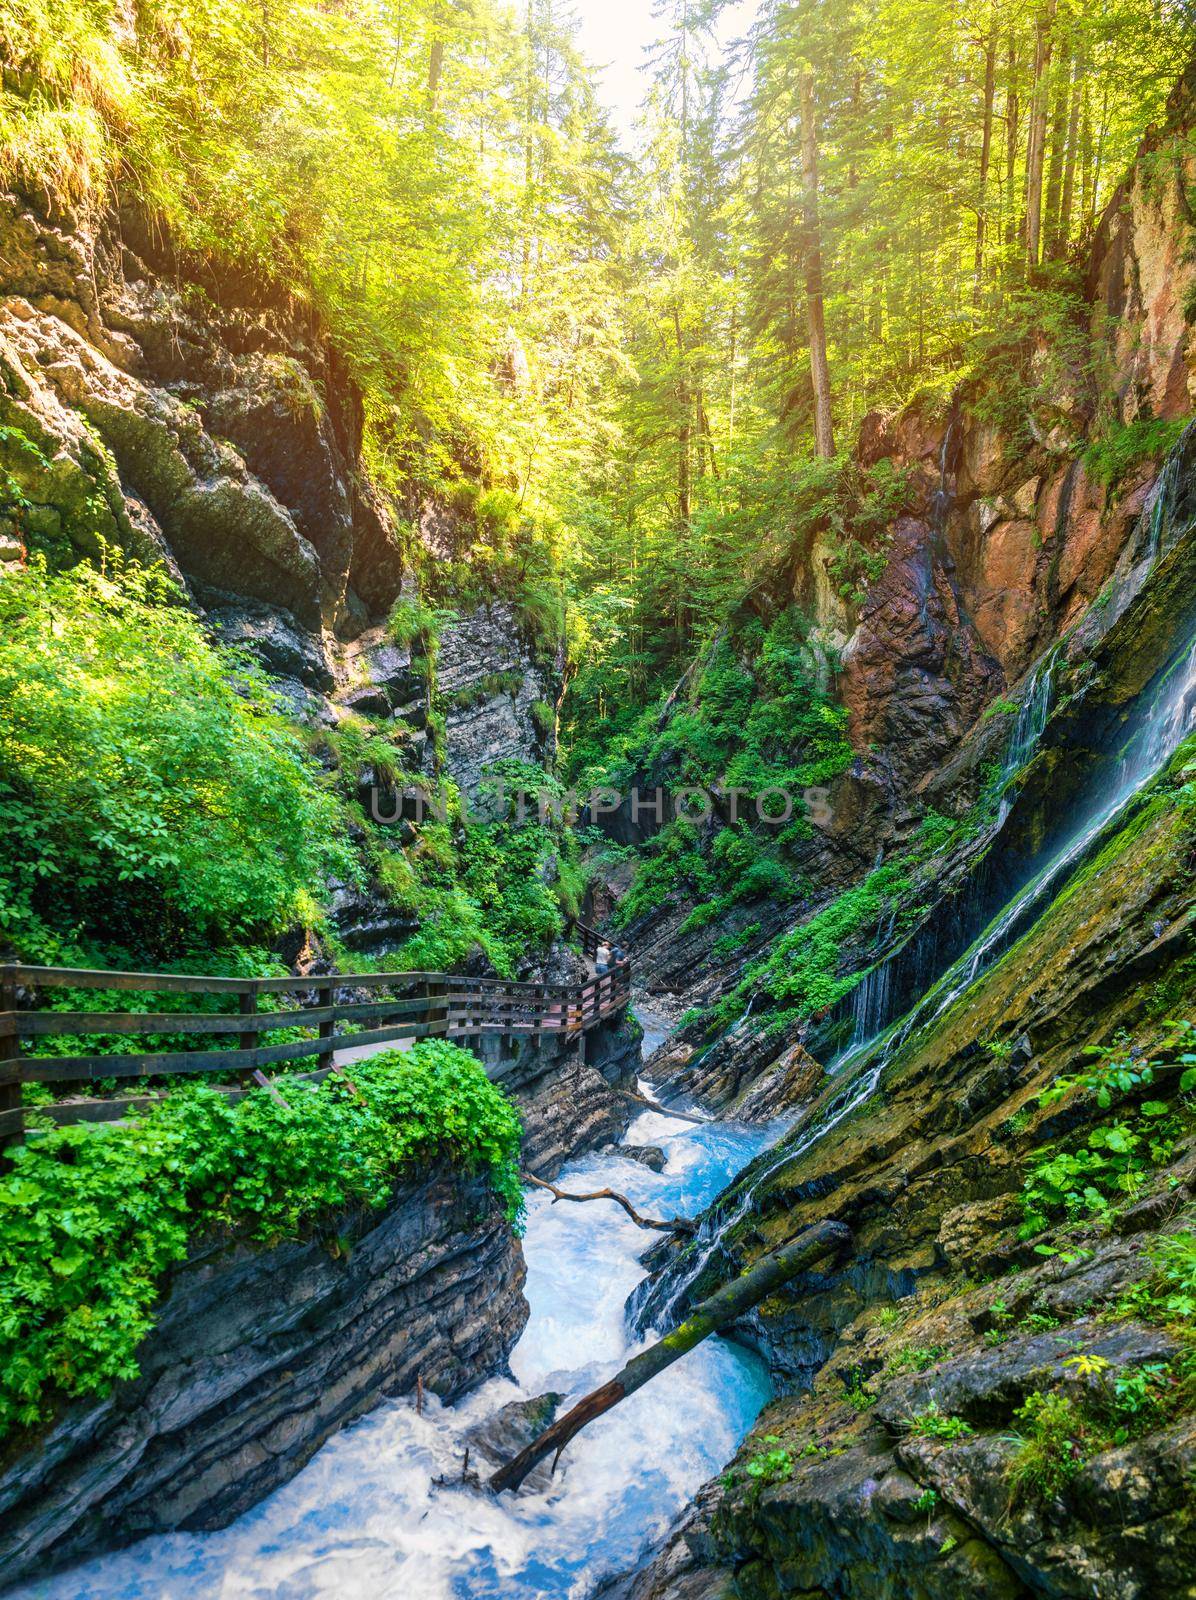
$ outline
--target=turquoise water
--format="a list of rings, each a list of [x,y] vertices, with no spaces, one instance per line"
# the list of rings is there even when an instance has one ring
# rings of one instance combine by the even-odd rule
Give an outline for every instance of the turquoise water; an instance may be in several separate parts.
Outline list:
[[[638,1229],[612,1204],[554,1205],[546,1192],[530,1196],[525,1246],[531,1319],[512,1357],[513,1379],[494,1379],[454,1408],[429,1400],[421,1417],[409,1400],[387,1402],[328,1442],[299,1476],[227,1529],[214,1533],[159,1536],[16,1592],[25,1600],[315,1600],[477,1600],[584,1599],[604,1576],[625,1570],[669,1525],[699,1485],[723,1466],[769,1396],[768,1376],[755,1356],[713,1338],[586,1431],[569,1447],[549,1491],[495,1498],[465,1489],[434,1487],[433,1478],[460,1475],[463,1431],[507,1402],[553,1389],[580,1396],[614,1373],[633,1349],[623,1316],[624,1299],[645,1274],[637,1258],[660,1236]],[[779,1130],[726,1124],[687,1125],[646,1111],[628,1132],[628,1143],[663,1145],[669,1164],[661,1175],[614,1153],[571,1163],[557,1182],[567,1189],[614,1187],[649,1215],[696,1214]]]

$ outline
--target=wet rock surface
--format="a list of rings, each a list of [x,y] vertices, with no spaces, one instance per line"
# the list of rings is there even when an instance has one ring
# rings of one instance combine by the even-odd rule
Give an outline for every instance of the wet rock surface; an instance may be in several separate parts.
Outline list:
[[[510,1096],[518,1108],[524,1127],[523,1159],[526,1170],[541,1178],[552,1179],[569,1158],[615,1142],[641,1107],[627,1096],[635,1087],[642,1032],[631,1017],[611,1020],[586,1033],[584,1048],[575,1041],[507,1041],[485,1038],[474,1045],[489,1074]]]
[[[472,1455],[476,1455],[485,1466],[494,1470],[510,1461],[552,1424],[564,1397],[562,1393],[550,1392],[530,1399],[513,1401],[504,1406],[491,1417],[468,1431],[464,1439]],[[545,1461],[532,1471],[524,1482],[528,1492],[541,1492],[550,1486],[553,1477],[552,1462]]]
[[[1073,890],[1058,897],[1023,943],[885,1066],[875,1093],[824,1140],[780,1163],[786,1140],[738,1181],[741,1189],[772,1167],[685,1296],[688,1304],[772,1246],[829,1215],[851,1226],[856,1247],[849,1261],[783,1291],[739,1330],[795,1392],[769,1407],[724,1478],[709,1484],[654,1562],[620,1591],[631,1600],[685,1600],[694,1595],[766,1600],[785,1594],[826,1596],[1095,1595],[1101,1600],[1189,1593],[1196,1562],[1196,1537],[1185,1496],[1196,1431],[1188,1406],[1151,1413],[1119,1443],[1111,1432],[1089,1446],[1060,1488],[1047,1492],[1017,1476],[1028,1424],[1016,1414],[1037,1393],[1100,1410],[1120,1379],[1176,1361],[1184,1347],[1165,1324],[1140,1320],[1131,1292],[1152,1273],[1151,1238],[1190,1230],[1196,1220],[1196,1144],[1189,1132],[1123,1208],[1051,1238],[1044,1256],[1024,1234],[1020,1193],[1029,1156],[1108,1115],[1082,1094],[1042,1107],[1037,1094],[1058,1076],[1081,1069],[1087,1044],[1107,1044],[1125,1027],[1164,1041],[1164,1065],[1136,1098],[1173,1089],[1181,1064],[1168,1061],[1157,994],[1182,1015],[1196,998],[1191,901],[1192,822],[1181,809],[1143,799]],[[959,1420],[955,1438],[920,1433],[917,1419],[931,1414]],[[825,1106],[832,1086],[785,1136],[794,1149]],[[772,1478],[747,1471],[771,1450],[785,1453]],[[686,1247],[657,1252],[683,1266]]]
[[[0,1566],[5,1584],[157,1531],[221,1528],[295,1474],[332,1433],[388,1396],[410,1393],[421,1378],[425,1388],[451,1400],[504,1365],[527,1319],[522,1251],[483,1180],[444,1174],[399,1188],[387,1210],[333,1219],[324,1238],[263,1249],[213,1243],[174,1275],[154,1330],[137,1352],[141,1375],[98,1404],[73,1403],[42,1436],[40,1446],[0,1461]]]

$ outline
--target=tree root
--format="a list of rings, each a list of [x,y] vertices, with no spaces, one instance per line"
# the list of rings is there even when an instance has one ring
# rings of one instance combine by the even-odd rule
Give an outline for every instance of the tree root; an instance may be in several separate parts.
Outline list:
[[[549,1192],[554,1196],[554,1202],[561,1200],[577,1202],[600,1200],[610,1200],[622,1207],[635,1225],[641,1228],[690,1235],[696,1232],[696,1224],[689,1220],[678,1217],[667,1221],[645,1217],[638,1213],[628,1198],[608,1188],[583,1194],[576,1194],[563,1191],[547,1181],[539,1179],[528,1173],[523,1173],[524,1181]]]

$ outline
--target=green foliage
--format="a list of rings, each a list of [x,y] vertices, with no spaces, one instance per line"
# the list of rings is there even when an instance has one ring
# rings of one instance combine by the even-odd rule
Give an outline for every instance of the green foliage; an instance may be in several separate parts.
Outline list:
[[[918,1513],[932,1514],[939,1502],[938,1492],[932,1487],[927,1487],[911,1502],[911,1509]]]
[[[727,960],[745,946],[753,942],[760,932],[760,924],[753,922],[734,933],[730,933],[715,940],[711,946],[711,959],[720,962]]]
[[[616,921],[621,926],[625,926],[659,906],[672,894],[683,888],[700,897],[708,894],[714,886],[713,874],[699,848],[699,830],[682,816],[670,822],[648,842],[631,888],[618,907]]]
[[[413,827],[412,841],[401,850],[381,843],[377,857],[379,876],[395,904],[418,920],[420,927],[386,963],[401,969],[453,970],[480,949],[500,976],[513,977],[563,932],[564,916],[577,914],[583,886],[577,861],[578,847],[565,825],[563,787],[539,769],[517,761],[496,762],[467,821],[458,794],[449,782],[442,785],[445,821],[432,817]],[[522,816],[515,802],[518,794],[526,798]]]
[[[419,644],[425,659],[434,660],[433,645],[438,639],[446,617],[444,612],[425,605],[418,597],[403,594],[395,601],[388,619],[387,630],[393,641],[402,648],[410,648]]]
[[[926,1347],[904,1345],[893,1351],[886,1362],[885,1372],[891,1375],[906,1372],[923,1372],[940,1360],[949,1352],[942,1346]]]
[[[1067,1362],[1069,1392],[1034,1390],[1015,1416],[1024,1425],[1016,1437],[1019,1446],[1009,1464],[1008,1474],[1014,1501],[1050,1500],[1062,1493],[1093,1456],[1154,1430],[1191,1403],[1191,1356],[1183,1354],[1176,1365],[1157,1361],[1136,1367],[1114,1368],[1107,1358],[1082,1351]]]
[[[761,996],[783,1012],[801,1019],[828,1010],[853,989],[865,975],[863,971],[843,973],[839,970],[844,943],[863,929],[876,924],[887,907],[900,908],[909,884],[903,862],[885,863],[806,921],[776,941],[766,955],[750,965],[737,986],[720,1002],[715,1014],[720,1022],[733,1022],[751,996]]]
[[[845,1388],[845,1399],[854,1410],[861,1413],[869,1409],[875,1404],[877,1397],[876,1393],[867,1387],[862,1375],[858,1370],[853,1370],[848,1376]]]
[[[318,1085],[295,1077],[277,1080],[286,1106],[262,1090],[233,1105],[208,1085],[186,1085],[133,1122],[109,1127],[46,1127],[14,1150],[12,1169],[0,1177],[0,1291],[0,1436],[43,1419],[59,1396],[102,1394],[137,1371],[136,1347],[152,1327],[164,1272],[184,1259],[191,1242],[214,1231],[266,1244],[321,1228],[348,1207],[385,1205],[396,1181],[415,1164],[448,1158],[467,1172],[486,1172],[509,1217],[519,1218],[519,1118],[473,1057],[446,1041],[422,1041],[407,1053],[389,1052],[372,1057],[353,1068],[359,1100],[335,1077]]]
[[[1021,1231],[1022,1238],[1033,1238],[1052,1221],[1064,1217],[1071,1221],[1106,1217],[1116,1205],[1137,1193],[1150,1170],[1169,1161],[1180,1125],[1175,1119],[1164,1115],[1157,1119],[1141,1118],[1117,1120],[1094,1128],[1081,1140],[1073,1141],[1071,1148],[1049,1147],[1031,1161],[1023,1189],[1024,1220]]]
[[[1128,1037],[1123,1036],[1111,1046],[1088,1046],[1085,1052],[1097,1058],[1094,1066],[1074,1076],[1059,1076],[1038,1096],[1039,1104],[1046,1110],[1078,1089],[1091,1095],[1102,1111],[1137,1088],[1150,1086],[1154,1080],[1154,1063],[1142,1059],[1129,1043]]]
[[[765,1435],[762,1442],[770,1448],[755,1453],[749,1457],[744,1466],[743,1471],[753,1484],[761,1488],[788,1481],[792,1477],[794,1464],[790,1452],[782,1446],[778,1435]]]
[[[1112,423],[1089,443],[1083,455],[1084,467],[1089,476],[1108,490],[1115,490],[1142,462],[1159,460],[1170,450],[1187,424],[1188,418],[1166,420],[1140,417],[1128,424]]]
[[[184,950],[243,942],[290,925],[316,922],[326,872],[355,875],[335,801],[323,789],[294,736],[275,712],[267,683],[247,662],[211,646],[169,579],[133,566],[52,574],[37,563],[0,583],[0,820],[8,845],[0,865],[0,933],[28,959],[51,959],[86,931],[157,960]]]
[[[1085,1133],[1036,1153],[1029,1165],[1023,1189],[1023,1238],[1032,1238],[1061,1216],[1071,1221],[1102,1217],[1139,1190],[1151,1170],[1169,1161],[1177,1140],[1191,1122],[1191,1112],[1182,1097],[1192,1088],[1191,1068],[1186,1066],[1190,1052],[1181,1050],[1177,1058],[1184,1069],[1173,1096],[1142,1100],[1134,1113],[1103,1119]],[[1091,1097],[1101,1112],[1155,1084],[1160,1063],[1142,1058],[1123,1035],[1110,1046],[1093,1048],[1094,1065],[1083,1073],[1058,1079],[1038,1096],[1045,1108],[1078,1090]],[[1181,1046],[1193,1037],[1190,1023],[1173,1024]]]
[[[1161,1237],[1151,1246],[1150,1255],[1163,1286],[1162,1308],[1167,1315],[1191,1319],[1196,1318],[1196,1233],[1185,1232]]]
[[[1009,1465],[1009,1481],[1015,1500],[1053,1499],[1074,1479],[1088,1458],[1089,1430],[1076,1399],[1060,1393],[1044,1394],[1036,1389],[1016,1412],[1016,1419],[1022,1423],[1021,1441]]]
[[[936,1404],[932,1403],[927,1409],[908,1418],[906,1424],[908,1432],[915,1437],[931,1438],[947,1442],[953,1442],[973,1435],[974,1430],[963,1418],[941,1412]]]
[[[1119,1304],[1119,1314],[1131,1314],[1148,1321],[1190,1324],[1196,1319],[1196,1234],[1185,1231],[1161,1236],[1151,1242],[1147,1252],[1152,1268],[1151,1273],[1132,1288]]]

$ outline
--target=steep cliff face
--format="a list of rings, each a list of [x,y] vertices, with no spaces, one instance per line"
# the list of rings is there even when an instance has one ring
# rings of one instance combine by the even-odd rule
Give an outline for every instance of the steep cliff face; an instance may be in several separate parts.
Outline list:
[[[273,297],[259,285],[174,255],[132,210],[85,228],[69,216],[44,217],[17,195],[0,200],[0,561],[39,552],[55,563],[100,557],[104,544],[169,568],[228,644],[246,646],[275,678],[296,714],[333,723],[347,712],[407,725],[413,771],[430,768],[426,687],[408,649],[389,640],[384,619],[413,576],[389,516],[363,471],[361,401],[318,323],[303,306]],[[447,761],[450,772],[472,793],[486,764],[509,757],[536,763],[551,742],[555,668],[537,655],[509,607],[496,603],[447,620],[441,642],[441,689],[447,699]],[[436,560],[449,516],[441,507],[410,506],[412,533]]]
[[[778,1294],[739,1331],[768,1357],[782,1384],[799,1389],[767,1410],[725,1477],[709,1487],[652,1568],[621,1591],[637,1600],[773,1600],[777,1596],[1092,1594],[1102,1599],[1186,1593],[1196,1560],[1187,1487],[1194,1451],[1189,1335],[1160,1268],[1196,1224],[1196,1131],[1180,1085],[1190,1059],[1167,1019],[1190,1016],[1196,999],[1196,942],[1191,915],[1196,819],[1189,786],[1196,754],[1189,738],[1160,776],[1093,838],[1018,943],[951,1000],[931,994],[920,1026],[882,1041],[813,1099],[790,1133],[721,1200],[706,1245],[686,1247],[652,1295],[682,1287],[681,1307],[815,1220],[833,1216],[853,1229],[850,1253]],[[1103,637],[1050,727],[1017,807],[1038,818],[1070,736],[1115,725],[1192,628],[1196,534],[1188,527]],[[1180,650],[1178,704],[1191,711],[1191,651]],[[1115,1058],[1128,1078],[1104,1077],[1097,1063]]]
[[[1146,448],[1115,483],[1102,483],[1085,451],[1095,432],[1189,416],[1193,406],[1191,302],[1196,270],[1190,247],[1192,158],[1175,143],[1192,123],[1194,86],[1185,78],[1174,92],[1167,129],[1147,136],[1131,171],[1102,218],[1087,259],[1083,305],[1064,334],[1031,333],[1025,382],[992,407],[965,385],[946,416],[919,405],[895,419],[869,417],[862,428],[858,454],[866,464],[887,457],[913,473],[915,518],[897,527],[887,571],[873,588],[844,650],[843,688],[860,748],[872,742],[893,753],[899,773],[916,780],[934,769],[997,689],[1016,682],[1034,658],[1069,629],[1107,584],[1157,479],[1162,447]],[[934,647],[942,608],[951,611],[951,656]],[[840,620],[833,612],[822,619],[831,628]]]
[[[1006,355],[999,382],[969,373],[948,405],[918,401],[897,415],[865,418],[855,452],[863,468],[890,462],[906,483],[906,508],[877,544],[883,567],[856,608],[831,582],[829,535],[794,567],[794,592],[816,612],[818,635],[839,653],[838,686],[856,756],[818,810],[799,864],[812,893],[792,905],[747,898],[716,919],[691,919],[692,903],[676,895],[629,930],[650,987],[678,1013],[716,1003],[777,938],[865,879],[879,861],[914,856],[906,900],[840,936],[837,971],[846,974],[882,965],[896,944],[908,944],[904,967],[890,966],[889,1018],[916,985],[931,982],[980,928],[1066,808],[1070,786],[1082,780],[1095,739],[1076,739],[1074,769],[1062,762],[1032,828],[993,801],[998,786],[1020,784],[1021,732],[1032,724],[1050,649],[1082,654],[1128,602],[1158,546],[1170,486],[1160,476],[1163,459],[1192,410],[1190,309],[1196,277],[1187,191],[1196,174],[1181,139],[1192,120],[1193,86],[1185,80],[1175,92],[1168,129],[1149,136],[1093,239],[1079,301],[1071,302],[1061,327],[1028,329]],[[719,1106],[733,1105],[793,1041],[761,1032],[755,1007],[746,1006],[738,1024],[714,1039],[698,1024],[652,1070]],[[809,1019],[801,1042],[827,1061],[862,1023],[871,1000],[863,992],[852,1005]],[[928,808],[971,832],[928,862],[919,858],[918,834]],[[926,931],[911,939],[911,909]]]
[[[322,1237],[265,1251],[213,1241],[174,1275],[154,1331],[138,1351],[140,1375],[97,1404],[75,1403],[47,1431],[39,1447],[0,1464],[0,1561],[6,1584],[155,1532],[223,1527],[297,1472],[332,1433],[388,1396],[410,1393],[418,1382],[451,1399],[503,1366],[527,1319],[522,1251],[483,1181],[438,1175],[397,1191],[387,1212],[332,1219]]]

